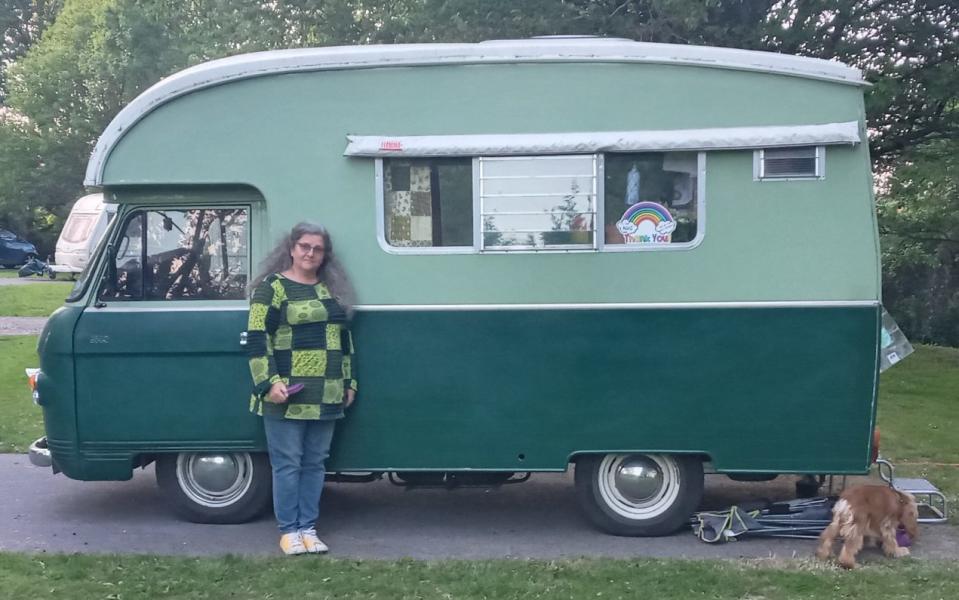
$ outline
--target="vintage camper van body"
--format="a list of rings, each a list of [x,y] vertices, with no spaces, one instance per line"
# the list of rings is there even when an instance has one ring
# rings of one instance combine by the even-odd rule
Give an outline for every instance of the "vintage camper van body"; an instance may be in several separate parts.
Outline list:
[[[864,473],[868,468],[876,406],[880,271],[860,73],[837,63],[746,51],[585,39],[297,50],[239,56],[194,67],[155,85],[120,113],[97,144],[86,178],[121,207],[102,250],[66,306],[52,316],[41,338],[38,390],[55,468],[76,479],[126,479],[138,464],[160,459],[159,470],[174,474],[199,520],[229,520],[255,476],[264,446],[261,424],[247,412],[250,384],[241,337],[247,316],[241,285],[277,239],[299,220],[319,221],[332,232],[337,255],[351,274],[358,298],[353,328],[360,393],[338,431],[328,469],[340,472],[561,472],[575,461],[580,492],[598,524],[618,533],[662,534],[687,517],[701,495],[703,462],[721,473]],[[162,234],[182,227],[214,216],[221,241],[233,236],[230,299],[161,298],[117,290],[117,271],[128,271],[131,241],[145,229]],[[684,214],[687,228],[680,242],[624,243],[634,207],[651,199],[654,211]],[[209,456],[227,457],[238,482],[227,495],[190,479]],[[459,225],[440,224],[437,189],[460,194]],[[648,196],[644,184],[671,180],[671,199]],[[521,215],[498,215],[495,208],[522,196]]]
[[[59,273],[78,274],[85,269],[93,252],[106,230],[109,222],[116,213],[116,205],[104,202],[102,193],[85,195],[77,200],[74,204],[57,241],[53,264],[47,265],[52,278]]]

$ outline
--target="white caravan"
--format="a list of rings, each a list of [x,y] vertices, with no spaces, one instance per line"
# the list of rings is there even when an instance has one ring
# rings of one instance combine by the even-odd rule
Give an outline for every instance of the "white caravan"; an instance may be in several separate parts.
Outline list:
[[[76,201],[58,239],[53,264],[49,265],[49,276],[54,279],[58,273],[76,274],[82,272],[116,211],[116,205],[103,202],[103,194],[98,193],[84,196]]]

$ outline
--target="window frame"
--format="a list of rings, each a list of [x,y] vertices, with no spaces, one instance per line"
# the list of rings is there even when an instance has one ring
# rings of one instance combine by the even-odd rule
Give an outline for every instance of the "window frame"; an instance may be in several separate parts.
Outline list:
[[[658,243],[642,244],[605,244],[605,214],[603,229],[600,233],[601,242],[600,251],[605,252],[637,252],[682,251],[694,249],[701,244],[705,236],[706,216],[705,208],[706,204],[705,184],[706,174],[706,151],[697,151],[696,155],[697,165],[696,198],[697,202],[696,211],[696,234],[692,240],[685,242],[662,244]],[[603,155],[603,181],[605,184],[605,155]],[[602,204],[605,205],[605,189],[604,187]],[[692,153],[690,152],[678,151],[675,153]],[[657,151],[655,152],[664,154],[667,152]],[[631,154],[629,153],[616,153],[620,154]]]
[[[385,221],[385,190],[384,161],[390,157],[374,157],[374,181],[377,243],[384,252],[397,255],[531,254],[601,253],[683,251],[694,249],[701,244],[705,236],[706,218],[706,150],[694,151],[677,151],[677,153],[695,153],[697,158],[697,204],[696,211],[697,219],[696,236],[688,242],[661,244],[605,244],[605,152],[583,153],[577,155],[595,157],[595,214],[592,245],[559,246],[504,248],[484,248],[481,203],[480,156],[472,156],[473,242],[472,246],[392,246],[386,238]],[[514,158],[549,156],[539,155],[508,156]],[[649,152],[665,154],[670,152],[656,150]],[[483,158],[502,158],[491,155]],[[425,156],[412,158],[429,159]]]
[[[590,154],[574,154],[500,157],[496,156],[480,157],[474,159],[478,170],[473,174],[478,183],[473,186],[479,188],[478,198],[479,210],[479,237],[478,252],[483,253],[549,252],[577,251],[594,252],[599,249],[599,206],[601,195],[601,184],[600,179],[605,174],[600,166],[603,158],[598,152]],[[551,244],[540,247],[525,245],[486,246],[485,241],[486,230],[483,225],[483,218],[494,213],[486,213],[483,192],[483,160],[504,161],[539,160],[560,157],[590,158],[592,165],[592,187],[587,195],[591,197],[592,211],[586,214],[593,215],[592,242],[580,244]],[[489,181],[501,178],[493,175],[484,180]],[[541,176],[531,175],[525,177],[536,178]],[[536,192],[529,195],[536,196]]]
[[[475,157],[471,165],[473,188],[472,201],[474,244],[466,246],[392,246],[386,238],[385,209],[385,189],[384,158],[376,158],[374,165],[374,171],[376,202],[376,235],[379,246],[386,252],[392,254],[413,254],[418,255],[441,254],[474,254],[477,250],[476,230],[477,192],[477,183],[475,175],[478,163]],[[428,159],[430,157],[416,157]]]
[[[146,237],[148,213],[166,211],[217,210],[245,210],[247,214],[246,238],[247,258],[247,286],[255,275],[253,271],[253,224],[255,205],[239,202],[219,203],[214,201],[207,203],[193,203],[154,205],[138,205],[126,211],[118,218],[112,218],[110,224],[114,228],[105,235],[101,243],[106,242],[102,253],[103,259],[99,266],[96,286],[90,286],[93,302],[98,306],[105,307],[109,305],[116,306],[169,307],[173,305],[193,305],[200,303],[223,305],[223,303],[248,303],[247,298],[179,298],[170,300],[154,298],[101,298],[101,294],[107,284],[107,275],[110,270],[110,262],[116,260],[115,251],[127,228],[131,221],[142,214],[144,221],[140,235]],[[141,258],[146,248],[145,243],[141,249]],[[76,295],[79,300],[81,293]]]
[[[825,165],[826,145],[806,145],[787,146],[754,149],[753,156],[753,180],[760,182],[801,181],[825,180]],[[815,174],[811,175],[792,175],[784,177],[772,176],[765,175],[765,152],[769,150],[783,150],[812,147],[815,149]]]

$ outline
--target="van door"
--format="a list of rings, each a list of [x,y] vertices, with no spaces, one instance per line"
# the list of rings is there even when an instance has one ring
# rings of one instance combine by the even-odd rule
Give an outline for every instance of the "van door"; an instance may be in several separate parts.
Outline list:
[[[250,205],[210,206],[195,205],[188,207],[145,207],[126,212],[110,244],[106,276],[79,320],[75,333],[78,434],[86,460],[130,460],[134,455],[214,450],[249,450],[263,447],[261,427],[248,410],[250,379],[241,339],[247,320],[246,288],[250,273]]]

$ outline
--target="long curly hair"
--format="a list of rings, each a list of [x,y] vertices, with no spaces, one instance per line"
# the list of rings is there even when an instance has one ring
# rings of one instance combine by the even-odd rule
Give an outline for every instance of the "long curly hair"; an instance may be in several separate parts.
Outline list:
[[[327,229],[318,224],[307,222],[300,222],[293,227],[289,234],[282,237],[261,263],[258,274],[252,279],[248,289],[249,294],[268,277],[273,274],[283,272],[292,266],[291,252],[294,245],[305,235],[318,235],[323,238],[325,250],[323,261],[317,271],[318,280],[326,285],[330,292],[351,316],[356,299],[354,290],[344,269],[335,254],[331,237]]]

